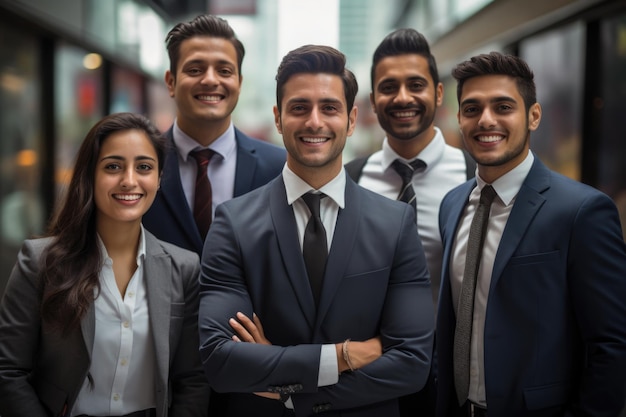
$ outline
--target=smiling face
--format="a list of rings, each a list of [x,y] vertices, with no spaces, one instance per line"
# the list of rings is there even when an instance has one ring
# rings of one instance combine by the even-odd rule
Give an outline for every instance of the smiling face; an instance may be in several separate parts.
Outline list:
[[[180,46],[180,55],[175,75],[167,70],[165,78],[169,93],[175,100],[177,108],[177,123],[182,130],[202,144],[207,145],[224,132],[230,123],[230,116],[238,101],[242,79],[238,69],[237,53],[233,44],[226,39],[206,36],[196,36],[183,41]],[[211,129],[211,133],[207,138],[206,129]]]
[[[481,178],[490,183],[520,164],[528,156],[530,140],[530,132],[535,130],[539,125],[541,117],[541,106],[537,103],[533,104],[527,114],[523,99],[519,93],[515,79],[505,75],[482,75],[465,80],[460,97],[458,120],[466,149],[476,161]]]
[[[356,121],[357,111],[355,106],[348,112],[342,79],[338,76],[324,73],[300,73],[290,77],[283,87],[283,94],[280,113],[274,106],[275,123],[279,133],[283,134],[283,140],[288,153],[287,164],[291,170],[313,187],[319,188],[337,175],[342,170],[342,160],[341,156],[347,137],[352,135]]]
[[[443,87],[441,83],[435,85],[429,71],[428,60],[423,56],[416,54],[405,54],[386,57],[379,61],[375,68],[373,84],[374,91],[370,94],[370,99],[373,109],[377,116],[380,125],[386,133],[391,146],[398,152],[397,148],[409,146],[403,142],[410,141],[421,142],[423,148],[434,136],[434,119],[437,107],[441,106],[443,94]]]
[[[96,209],[96,218],[98,231],[120,224],[139,224],[143,215],[150,207],[154,200],[159,184],[158,162],[156,150],[144,132],[140,130],[124,130],[112,134],[105,139],[101,146],[95,170],[94,187],[94,198]]]

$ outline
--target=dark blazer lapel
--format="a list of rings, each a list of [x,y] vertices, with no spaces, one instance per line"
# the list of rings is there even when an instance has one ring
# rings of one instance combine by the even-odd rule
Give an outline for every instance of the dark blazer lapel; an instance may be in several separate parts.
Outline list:
[[[168,148],[166,154],[163,172],[160,183],[161,191],[158,193],[173,214],[173,219],[178,222],[185,233],[201,247],[203,243],[199,232],[193,219],[193,215],[186,199],[181,183],[178,159],[178,154],[173,141],[173,137],[172,128],[163,135],[167,138]]]
[[[275,229],[280,252],[287,274],[302,310],[312,329],[315,321],[316,309],[311,289],[309,285],[304,261],[298,240],[297,227],[292,207],[287,204],[287,198],[282,174],[276,179],[272,181],[270,188],[270,215]]]
[[[145,235],[146,245],[146,257],[144,261],[144,278],[146,282],[147,297],[149,312],[149,320],[153,336],[159,376],[161,381],[167,381],[170,354],[169,350],[171,295],[171,280],[174,279],[169,256],[162,249],[156,238],[147,231]]]
[[[234,197],[239,196],[251,190],[257,163],[256,149],[251,139],[235,128],[235,137],[237,145],[237,158],[235,176],[234,192],[233,193]]]
[[[85,344],[86,350],[88,354],[89,358],[89,362],[91,362],[92,355],[95,336],[95,309],[94,302],[92,302],[89,307],[84,317],[81,322],[81,330]]]
[[[319,303],[315,329],[316,333],[331,305],[337,289],[344,275],[344,272],[348,264],[347,260],[351,253],[357,238],[357,228],[359,223],[361,212],[361,198],[360,191],[356,183],[346,175],[345,202],[345,208],[339,210],[332,242],[327,261],[322,290]],[[362,232],[358,237],[360,239],[366,239],[370,236],[364,236]]]
[[[514,205],[507,221],[496,256],[492,273],[491,288],[494,288],[501,276],[503,269],[510,259],[532,221],[545,201],[545,199],[542,194],[550,185],[550,174],[546,167],[536,157],[534,162],[515,199]]]

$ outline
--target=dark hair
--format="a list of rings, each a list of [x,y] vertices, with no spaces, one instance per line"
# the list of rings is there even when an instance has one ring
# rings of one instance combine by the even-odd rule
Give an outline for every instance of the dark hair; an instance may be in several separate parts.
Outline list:
[[[131,113],[116,113],[105,117],[93,126],[86,136],[78,152],[72,177],[64,199],[51,223],[48,234],[54,238],[42,258],[40,273],[43,295],[41,310],[42,318],[51,324],[52,328],[65,332],[78,327],[82,318],[94,299],[94,289],[100,290],[99,275],[103,261],[98,245],[95,220],[96,210],[94,199],[95,173],[98,158],[102,145],[110,135],[122,131],[138,129],[144,132],[157,152],[159,176],[162,171],[165,154],[165,142],[158,129],[144,116]]]
[[[282,60],[278,68],[276,78],[277,84],[276,88],[277,102],[277,107],[280,112],[284,93],[283,88],[285,83],[294,75],[302,73],[325,73],[339,76],[343,82],[345,99],[346,99],[348,114],[352,109],[358,89],[358,84],[356,78],[352,72],[345,67],[346,61],[345,55],[334,48],[328,46],[314,45],[305,45],[289,52]]]
[[[430,74],[434,83],[435,87],[439,84],[439,77],[435,58],[431,53],[428,42],[424,36],[416,30],[408,28],[404,28],[395,30],[386,36],[377,47],[373,55],[371,71],[371,87],[374,92],[374,84],[376,67],[381,60],[387,57],[411,54],[416,54],[422,56],[427,59]]]
[[[518,90],[524,101],[526,112],[528,112],[531,106],[536,103],[536,89],[533,72],[525,61],[517,56],[504,54],[497,52],[491,52],[488,54],[481,54],[473,57],[457,65],[452,71],[452,75],[457,81],[457,99],[459,104],[464,83],[469,79],[474,77],[486,75],[506,75],[514,78],[516,82]]]
[[[245,52],[244,46],[237,38],[234,31],[225,19],[209,14],[204,14],[196,17],[191,21],[179,23],[172,28],[167,35],[165,40],[170,62],[170,71],[175,78],[176,71],[180,55],[180,46],[182,42],[193,37],[202,36],[222,38],[230,42],[234,47],[237,54],[238,70],[240,75]]]

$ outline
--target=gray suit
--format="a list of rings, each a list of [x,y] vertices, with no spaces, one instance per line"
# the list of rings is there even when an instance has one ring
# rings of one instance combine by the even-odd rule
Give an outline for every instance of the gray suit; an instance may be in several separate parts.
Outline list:
[[[92,304],[78,329],[62,337],[41,320],[39,312],[41,293],[38,283],[39,262],[42,252],[50,242],[50,238],[25,241],[0,306],[0,413],[3,417],[20,416],[54,416],[69,415],[89,370],[95,330],[95,311]],[[146,256],[144,265],[149,312],[157,362],[155,390],[157,416],[204,416],[208,407],[208,386],[199,362],[197,325],[199,261],[196,254],[158,240],[146,230]]]

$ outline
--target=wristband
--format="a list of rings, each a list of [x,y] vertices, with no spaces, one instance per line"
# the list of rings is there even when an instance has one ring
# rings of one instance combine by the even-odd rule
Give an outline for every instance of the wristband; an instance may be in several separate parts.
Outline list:
[[[346,339],[343,344],[342,347],[342,351],[344,360],[348,366],[350,370],[350,371],[354,371],[355,369],[350,359],[348,348],[350,340],[351,339]]]

